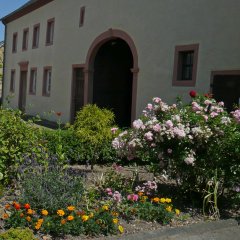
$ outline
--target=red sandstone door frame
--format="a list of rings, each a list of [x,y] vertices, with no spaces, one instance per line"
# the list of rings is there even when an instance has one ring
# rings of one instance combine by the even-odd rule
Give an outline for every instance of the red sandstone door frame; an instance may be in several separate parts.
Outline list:
[[[91,45],[88,52],[86,60],[84,75],[84,105],[88,104],[86,103],[91,103],[92,99],[92,93],[91,91],[92,87],[91,85],[93,81],[93,73],[94,69],[93,68],[94,60],[99,49],[104,43],[110,40],[114,39],[119,38],[125,41],[128,45],[132,53],[133,57],[133,67],[131,70],[133,74],[132,85],[132,89],[131,118],[131,122],[135,121],[136,116],[136,112],[137,90],[137,84],[139,68],[138,67],[138,56],[136,47],[133,40],[132,39],[127,33],[121,30],[115,29],[109,29],[109,30],[103,33],[96,38]]]

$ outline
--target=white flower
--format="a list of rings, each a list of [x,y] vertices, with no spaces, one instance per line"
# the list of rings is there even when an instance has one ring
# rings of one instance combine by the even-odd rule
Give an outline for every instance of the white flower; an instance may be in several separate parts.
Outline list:
[[[133,123],[133,128],[138,129],[145,129],[145,127],[141,119],[137,119],[139,120],[135,120]]]

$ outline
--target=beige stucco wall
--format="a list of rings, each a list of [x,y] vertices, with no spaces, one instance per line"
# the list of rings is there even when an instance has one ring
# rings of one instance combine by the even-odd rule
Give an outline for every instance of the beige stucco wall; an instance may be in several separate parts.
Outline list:
[[[187,95],[191,88],[201,92],[208,92],[210,87],[210,76],[212,70],[233,70],[240,69],[240,20],[239,16],[240,0],[150,0],[101,0],[73,0],[69,1],[63,0],[56,0],[40,8],[8,24],[7,29],[7,40],[5,78],[5,96],[9,93],[10,75],[11,69],[16,69],[16,91],[11,103],[13,107],[17,107],[18,103],[19,75],[19,69],[18,62],[29,61],[29,68],[38,67],[37,84],[37,92],[36,96],[27,95],[27,112],[31,114],[41,113],[53,110],[63,112],[63,121],[68,121],[70,117],[71,83],[72,77],[72,64],[81,64],[85,63],[87,53],[90,46],[96,37],[110,28],[123,30],[131,36],[136,46],[138,53],[139,67],[137,97],[137,115],[139,115],[146,104],[152,97],[157,96],[172,103],[177,95],[184,96],[185,100],[189,99]],[[176,45],[194,44],[199,42],[199,52],[196,87],[172,87],[174,55],[174,49]],[[52,66],[52,84],[51,97],[42,97],[43,66]],[[54,45],[45,47],[47,20],[55,16]],[[40,41],[38,49],[31,49],[33,24],[40,23]],[[21,47],[23,30],[26,26],[30,29],[29,47],[28,51],[22,52]],[[18,51],[15,55],[11,53],[12,34],[18,31]],[[79,28],[79,14],[81,5],[86,7],[84,27]],[[54,121],[54,116],[50,117]]]

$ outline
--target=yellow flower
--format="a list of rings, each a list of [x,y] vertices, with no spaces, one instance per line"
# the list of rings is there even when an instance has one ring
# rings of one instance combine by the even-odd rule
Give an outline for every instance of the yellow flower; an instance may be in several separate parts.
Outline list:
[[[173,201],[169,198],[167,198],[165,199],[166,203],[171,203]]]
[[[152,199],[153,202],[158,203],[160,200],[160,198],[156,197]]]
[[[39,230],[41,228],[41,224],[36,224],[35,227],[36,230]]]
[[[75,207],[73,206],[69,206],[66,208],[70,211],[74,211],[75,209]]]
[[[26,219],[29,223],[31,221],[31,217],[29,216],[27,216]]]
[[[106,205],[102,206],[102,209],[106,211],[110,210],[108,209],[110,208]]]
[[[119,213],[115,212],[110,213],[112,214],[112,216],[118,217],[119,215]]]
[[[41,215],[47,216],[48,215],[48,211],[44,209],[43,209],[41,213],[43,214]]]
[[[61,225],[64,225],[66,222],[66,220],[64,219],[61,220]]]
[[[88,215],[84,215],[81,217],[83,222],[87,221],[89,218],[89,216]]]
[[[124,231],[124,230],[123,226],[119,225],[118,228],[118,229],[120,232],[121,233],[125,232]]]
[[[142,192],[138,192],[138,195],[141,196],[145,193]]]
[[[65,214],[65,212],[64,211],[60,209],[60,210],[57,211],[57,214],[60,216],[64,216]]]
[[[31,209],[28,209],[27,212],[27,214],[31,215],[35,213],[36,212]]]
[[[181,214],[180,213],[180,210],[179,209],[175,209],[176,216],[177,215]]]
[[[92,218],[94,215],[92,212],[89,214],[89,218]]]
[[[161,203],[165,203],[166,201],[166,199],[165,198],[161,198],[160,201]]]
[[[67,217],[68,222],[69,221],[70,221],[74,220],[74,216],[70,215]]]
[[[172,210],[172,208],[173,207],[170,206],[166,207],[166,210],[169,212],[173,211]]]
[[[35,227],[36,230],[39,230],[40,229],[42,224],[44,220],[43,219],[39,219],[36,224]]]
[[[119,220],[117,218],[113,218],[113,220],[112,220],[114,224],[117,224]]]

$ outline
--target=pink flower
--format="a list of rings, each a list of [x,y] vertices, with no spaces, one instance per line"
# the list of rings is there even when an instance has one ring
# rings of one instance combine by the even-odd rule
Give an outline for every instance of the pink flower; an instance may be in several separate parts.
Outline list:
[[[213,118],[215,117],[219,115],[218,114],[217,112],[213,112],[209,115]]]
[[[107,188],[106,187],[105,192],[107,192],[107,194],[111,196],[112,194],[112,189],[111,188]]]
[[[134,201],[138,201],[139,196],[136,194],[129,194],[127,197],[128,200]]]
[[[166,125],[168,128],[172,128],[173,126],[173,124],[171,120],[167,120],[169,121],[166,121]]]
[[[113,195],[113,199],[117,202],[121,202],[122,201],[122,197],[121,193],[120,193],[117,191],[115,191]]]
[[[161,101],[161,98],[157,97],[155,97],[154,99],[153,97],[153,102],[158,103],[162,102]]]
[[[112,129],[111,127],[111,131],[114,135],[118,129],[117,127],[113,127]]]
[[[153,130],[156,132],[160,132],[161,128],[162,127],[158,124],[157,124],[153,126]]]
[[[148,110],[152,110],[153,109],[153,105],[152,104],[148,104],[147,107]]]
[[[197,102],[192,102],[192,107],[193,111],[197,112],[198,111],[202,111],[203,110],[203,106],[202,108]]]
[[[222,107],[224,107],[224,102],[222,101],[217,103],[219,104],[218,105]]]
[[[133,128],[138,129],[145,129],[145,127],[141,119],[137,119],[139,120],[135,120],[133,123]]]
[[[153,136],[152,132],[148,131],[150,132],[145,133],[144,135],[145,139],[149,140],[147,141],[152,141],[153,140]]]

